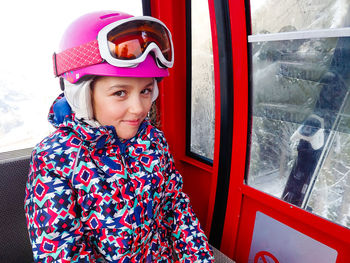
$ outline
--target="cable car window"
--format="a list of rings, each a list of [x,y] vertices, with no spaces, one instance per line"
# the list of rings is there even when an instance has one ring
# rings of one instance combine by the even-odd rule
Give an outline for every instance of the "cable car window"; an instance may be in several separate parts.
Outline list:
[[[289,34],[267,34],[263,36],[252,35],[248,37],[251,53],[252,122],[249,169],[247,183],[251,186],[344,226],[350,228],[350,93],[350,31],[349,24],[344,24],[341,29],[330,29],[311,31],[306,34],[300,30]],[[350,13],[344,13],[343,21],[349,21]]]
[[[298,30],[310,30],[334,28],[341,28],[344,24],[345,14],[349,7],[349,1],[319,0],[286,0],[282,1],[272,0],[250,0],[251,11],[251,18],[252,34],[261,34],[282,32]]]
[[[53,130],[46,119],[50,105],[60,92],[58,80],[53,77],[52,55],[57,49],[63,31],[73,19],[82,14],[92,11],[107,9],[116,9],[136,15],[142,15],[142,0],[121,1],[109,0],[97,3],[91,0],[84,0],[74,1],[64,0],[54,5],[49,1],[39,0],[34,3],[30,1],[21,0],[6,2],[2,7],[0,13],[1,33],[3,40],[1,44],[0,55],[1,59],[0,64],[0,152],[32,147]]]
[[[189,16],[191,20],[189,33],[191,31],[191,45],[188,51],[190,54],[188,57],[191,72],[188,72],[188,85],[190,92],[190,115],[188,119],[190,122],[190,130],[188,134],[189,139],[187,145],[189,155],[199,156],[201,160],[209,162],[213,159],[214,145],[215,112],[214,81],[213,53],[208,2],[208,1],[194,0],[187,2],[190,12]]]

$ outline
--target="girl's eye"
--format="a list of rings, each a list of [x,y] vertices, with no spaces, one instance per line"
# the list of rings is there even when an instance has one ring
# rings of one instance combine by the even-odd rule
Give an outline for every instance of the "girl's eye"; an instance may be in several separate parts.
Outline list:
[[[122,90],[121,90],[119,91],[118,91],[112,94],[115,96],[122,97],[124,97],[126,94],[126,92]]]
[[[141,93],[142,94],[143,94],[147,95],[152,93],[152,88],[146,88],[142,90]]]

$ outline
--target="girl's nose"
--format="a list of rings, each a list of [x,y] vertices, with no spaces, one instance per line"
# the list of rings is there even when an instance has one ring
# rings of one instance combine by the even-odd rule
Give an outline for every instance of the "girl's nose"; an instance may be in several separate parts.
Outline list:
[[[133,96],[130,101],[129,108],[129,112],[136,115],[137,114],[139,114],[143,112],[143,109],[144,107],[142,99],[141,100],[140,96]]]

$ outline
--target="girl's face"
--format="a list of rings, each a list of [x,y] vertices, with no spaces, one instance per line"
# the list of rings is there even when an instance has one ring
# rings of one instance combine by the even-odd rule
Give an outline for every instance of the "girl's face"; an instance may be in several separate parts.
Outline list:
[[[151,78],[119,77],[98,77],[92,86],[92,105],[95,119],[102,125],[114,126],[116,130],[118,137],[122,139],[129,139],[135,136],[141,123],[147,115],[152,105],[152,93],[155,79]]]

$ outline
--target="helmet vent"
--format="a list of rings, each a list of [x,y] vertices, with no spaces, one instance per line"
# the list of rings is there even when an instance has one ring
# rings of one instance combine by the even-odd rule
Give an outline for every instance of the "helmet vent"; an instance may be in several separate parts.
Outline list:
[[[100,17],[100,19],[103,19],[101,20],[116,16],[119,16],[121,14],[119,13],[109,13],[111,14],[107,14],[105,15]]]

